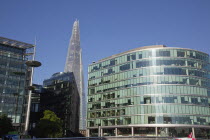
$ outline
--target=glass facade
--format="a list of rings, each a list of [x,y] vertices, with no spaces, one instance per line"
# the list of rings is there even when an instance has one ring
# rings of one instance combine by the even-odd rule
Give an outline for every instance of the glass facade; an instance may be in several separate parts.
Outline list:
[[[1,37],[0,38],[0,114],[5,114],[12,119],[14,127],[20,130],[20,131],[24,128],[22,128],[25,121],[25,117],[26,109],[24,105],[27,105],[27,97],[28,91],[26,87],[28,87],[31,73],[31,69],[26,67],[25,62],[30,58],[27,54],[29,48],[29,50],[35,46],[29,44]]]
[[[70,41],[68,50],[67,54],[65,67],[64,72],[73,72],[74,74],[77,86],[80,96],[80,130],[84,130],[86,127],[86,98],[87,100],[86,95],[84,91],[84,83],[83,72],[82,55],[82,50],[80,46],[80,35],[79,22],[77,19],[74,23],[72,31],[72,35]]]
[[[72,72],[60,72],[52,75],[52,77],[43,81],[44,92],[40,95],[40,109],[42,113],[46,110],[50,110],[54,112],[63,122],[63,135],[64,137],[68,137],[73,136],[79,132],[79,117],[80,99],[79,94],[74,76]]]
[[[139,48],[109,57],[89,65],[88,72],[88,101],[87,128],[88,126],[90,136],[96,134],[91,132],[97,131],[99,135],[130,135],[141,136],[141,134],[145,136],[180,136],[185,134],[183,133],[194,132],[199,128],[210,128],[210,112],[209,108],[210,102],[210,81],[209,83],[210,73],[209,55],[195,50],[187,49],[166,47],[161,45],[153,46]],[[114,130],[102,130],[110,128]]]

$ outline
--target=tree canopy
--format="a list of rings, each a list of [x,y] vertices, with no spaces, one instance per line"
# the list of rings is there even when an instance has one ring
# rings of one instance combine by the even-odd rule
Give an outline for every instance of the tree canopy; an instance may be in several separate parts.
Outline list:
[[[62,121],[59,119],[55,113],[49,110],[45,110],[44,113],[43,119],[42,117],[39,122],[35,128],[35,136],[41,138],[51,138],[62,137]]]
[[[12,121],[11,118],[8,118],[7,115],[3,114],[4,115],[0,115],[0,136],[2,136],[8,134],[9,131],[13,131],[14,130],[12,125]]]

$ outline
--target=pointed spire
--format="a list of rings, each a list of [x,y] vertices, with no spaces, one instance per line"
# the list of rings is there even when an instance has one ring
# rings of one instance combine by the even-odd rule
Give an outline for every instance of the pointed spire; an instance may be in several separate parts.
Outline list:
[[[76,19],[74,22],[73,26],[73,30],[74,28],[79,29],[79,20]]]
[[[78,21],[77,18],[73,25],[72,33],[69,44],[67,55],[65,67],[64,71],[67,72],[74,72],[77,68],[75,67],[78,67],[79,60],[77,60],[75,59],[81,56],[80,50],[81,52],[80,43],[80,34]],[[80,55],[78,56],[74,55],[76,54]]]

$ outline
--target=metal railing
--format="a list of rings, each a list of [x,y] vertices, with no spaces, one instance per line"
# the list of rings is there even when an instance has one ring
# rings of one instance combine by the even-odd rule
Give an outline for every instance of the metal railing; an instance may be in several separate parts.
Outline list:
[[[36,139],[37,140],[174,140],[179,138],[165,137],[150,137],[146,136],[148,137],[140,136],[126,136],[120,137],[122,136],[117,137],[111,136],[107,136],[109,137],[76,137],[60,138],[37,138],[33,139],[34,140]],[[196,138],[196,140],[210,140],[208,139]],[[32,140],[32,139],[23,139],[24,140]]]

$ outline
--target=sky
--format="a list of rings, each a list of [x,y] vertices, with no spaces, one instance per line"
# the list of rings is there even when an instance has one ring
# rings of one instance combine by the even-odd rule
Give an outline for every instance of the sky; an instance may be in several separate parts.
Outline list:
[[[42,67],[36,68],[33,80],[35,84],[42,84],[43,80],[50,78],[53,73],[64,71],[64,67],[73,23],[77,18],[80,23],[80,35],[84,70],[85,84],[87,89],[87,71],[88,65],[103,58],[132,49],[143,46],[155,45],[159,45],[163,44],[169,47],[176,47],[196,49],[210,54],[210,0],[1,0],[0,17],[0,36],[32,44],[34,44],[36,37],[36,59],[42,63]]]

